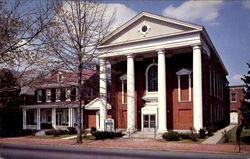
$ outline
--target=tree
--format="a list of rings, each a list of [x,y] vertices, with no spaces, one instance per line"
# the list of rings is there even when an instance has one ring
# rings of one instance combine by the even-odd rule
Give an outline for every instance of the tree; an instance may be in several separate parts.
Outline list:
[[[0,72],[0,89],[5,90],[7,91],[4,91],[0,92],[0,136],[13,136],[17,135],[22,128],[22,123],[19,121],[22,121],[22,112],[19,108],[20,102],[19,95],[20,89],[17,88],[19,88],[19,84],[16,78],[12,72],[8,69],[1,69]],[[13,91],[8,91],[11,90]]]
[[[16,0],[8,1],[0,1],[0,68],[7,68],[14,72],[16,77],[19,79],[28,71],[29,72],[34,70],[39,71],[44,73],[45,71],[49,72],[49,68],[47,65],[48,57],[45,57],[43,53],[38,51],[41,49],[41,42],[38,38],[45,29],[51,25],[52,14],[53,10],[51,9],[49,1],[41,3],[38,1],[34,1]],[[29,80],[23,80],[21,85],[27,85],[32,82]],[[6,88],[5,90],[0,89],[0,92],[6,92]],[[16,89],[15,87],[10,89]]]
[[[62,1],[56,0],[58,1],[53,1],[53,7],[55,11],[55,17],[53,21],[53,26],[47,29],[45,33],[43,38],[46,45],[46,52],[56,61],[58,65],[61,69],[66,70],[77,73],[78,80],[78,84],[77,88],[79,93],[78,94],[79,103],[77,111],[77,143],[82,143],[82,123],[81,114],[83,113],[81,108],[84,103],[83,87],[86,86],[91,87],[90,85],[86,85],[86,79],[82,78],[84,77],[82,73],[84,69],[91,69],[94,61],[98,54],[97,55],[96,49],[103,39],[107,37],[109,33],[110,26],[114,18],[114,15],[108,16],[106,13],[105,15],[107,7],[97,1],[77,0],[68,0]],[[83,109],[84,112],[84,106]]]
[[[242,80],[244,83],[244,91],[243,89],[244,95],[244,99],[241,104],[241,109],[243,117],[243,125],[246,126],[250,126],[250,60],[248,64],[247,62],[248,68],[247,74],[244,75],[242,79]]]

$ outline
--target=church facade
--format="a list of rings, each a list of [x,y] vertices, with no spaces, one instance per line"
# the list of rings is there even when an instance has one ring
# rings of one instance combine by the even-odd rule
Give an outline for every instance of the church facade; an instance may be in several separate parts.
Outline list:
[[[108,116],[114,119],[116,129],[125,129],[130,132],[139,131],[156,131],[160,133],[171,130],[182,131],[186,131],[193,127],[197,130],[214,124],[229,121],[228,84],[226,77],[228,73],[208,34],[203,26],[166,17],[145,12],[141,12],[136,16],[113,32],[98,48],[99,53],[100,71],[100,97],[103,103],[100,107],[99,114],[99,130],[105,130],[105,121]],[[107,73],[107,62],[111,67],[111,78]],[[107,97],[110,96],[111,109],[107,109]],[[106,86],[111,83],[110,89]]]

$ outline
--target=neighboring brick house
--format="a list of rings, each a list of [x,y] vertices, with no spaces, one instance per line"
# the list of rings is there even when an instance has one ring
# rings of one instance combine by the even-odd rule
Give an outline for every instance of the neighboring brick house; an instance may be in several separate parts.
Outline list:
[[[240,109],[241,105],[241,102],[244,98],[244,91],[243,93],[244,86],[242,85],[238,85],[234,86],[230,86],[229,88],[230,92],[230,122],[236,124],[238,124],[241,120],[242,116],[241,115]]]
[[[36,82],[36,84],[31,87],[22,87],[21,95],[24,100],[22,107],[23,111],[23,129],[37,129],[37,130],[49,128],[63,129],[70,126],[71,127],[77,125],[77,109],[79,101],[77,97],[78,97],[77,84],[77,73],[59,71],[52,73],[41,80]],[[86,104],[84,113],[82,118],[85,120],[83,122],[84,128],[88,128],[99,125],[98,120],[98,115],[99,109],[98,104],[99,98],[97,98],[99,94],[99,77],[98,73],[94,70],[84,70],[82,77],[84,82],[85,80],[84,87],[82,93],[83,98],[82,101]]]
[[[100,66],[100,94],[104,94],[102,100],[107,102],[106,95],[107,91],[106,87],[107,83],[106,66],[106,62],[111,63],[111,106],[112,104],[111,116],[115,121],[116,128],[125,129],[128,131],[150,131],[165,132],[169,130],[186,131],[193,127],[197,130],[213,124],[224,123],[229,123],[228,82],[226,78],[228,73],[212,42],[203,26],[170,18],[145,12],[141,12],[122,26],[117,29],[98,47]],[[105,121],[107,118],[107,109],[104,104],[100,109],[100,130],[105,130]]]

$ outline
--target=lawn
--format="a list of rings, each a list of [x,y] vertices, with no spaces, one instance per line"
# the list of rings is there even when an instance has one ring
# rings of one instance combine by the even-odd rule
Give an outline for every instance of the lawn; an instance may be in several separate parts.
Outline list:
[[[69,137],[75,137],[71,139],[76,139],[76,134],[71,135],[67,134],[63,134],[65,135],[53,136],[55,135],[50,135],[36,136],[29,136],[27,137],[34,138],[49,139],[61,139]],[[88,136],[83,135],[83,140],[95,140],[95,137],[91,135],[86,135]]]
[[[235,144],[237,143],[236,138],[236,134],[237,126],[235,127],[231,130],[228,132],[229,136],[229,142],[224,143],[226,142],[224,142],[224,138],[222,138],[219,142],[219,144]],[[241,144],[248,145],[250,144],[250,128],[246,129],[245,128],[242,130],[241,137]]]

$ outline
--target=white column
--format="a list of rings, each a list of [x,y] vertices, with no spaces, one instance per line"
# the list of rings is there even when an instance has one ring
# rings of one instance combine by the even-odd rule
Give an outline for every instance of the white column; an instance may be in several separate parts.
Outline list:
[[[203,121],[202,98],[202,66],[201,51],[201,47],[199,46],[193,46],[193,125],[196,130],[199,131],[199,129],[203,128]]]
[[[136,131],[135,130],[135,82],[134,65],[134,59],[133,55],[129,54],[127,57],[127,131],[132,132]]]
[[[40,114],[40,108],[37,108],[37,130],[40,130],[41,128],[41,121],[40,116],[41,112]]]
[[[72,115],[72,108],[68,108],[68,126],[71,127],[72,127],[72,120],[73,122]]]
[[[166,71],[165,58],[165,54],[164,50],[159,50],[158,53],[158,101],[159,119],[159,123],[158,132],[161,133],[166,132],[167,130],[167,110],[166,93]]]
[[[100,69],[100,84],[99,82],[100,86],[99,90],[100,94],[100,97],[102,104],[99,109],[100,109],[100,129],[98,130],[105,131],[105,121],[107,117],[107,106],[106,108],[107,104],[107,82],[106,65],[106,61],[103,59],[99,59]]]
[[[27,129],[26,122],[26,108],[23,108],[23,129]]]
[[[52,108],[52,127],[55,128],[56,128],[56,108]]]

